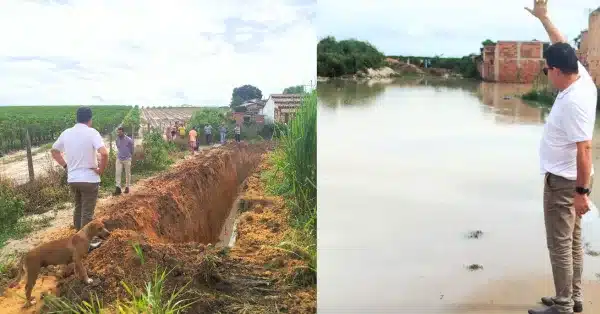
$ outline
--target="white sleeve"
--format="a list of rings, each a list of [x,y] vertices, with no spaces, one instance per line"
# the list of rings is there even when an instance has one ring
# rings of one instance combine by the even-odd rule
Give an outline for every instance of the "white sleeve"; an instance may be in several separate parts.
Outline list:
[[[64,152],[64,134],[65,132],[63,131],[55,142],[52,146],[52,148],[61,152]]]
[[[591,140],[592,138],[594,127],[593,118],[580,106],[572,102],[567,104],[566,103],[563,119],[563,127],[569,141],[576,143]]]
[[[589,73],[580,61],[578,61],[578,72],[582,79],[589,80],[593,82],[593,80],[590,74]]]
[[[94,130],[93,135],[92,141],[94,149],[97,150],[105,146],[104,142],[100,134],[97,130]]]

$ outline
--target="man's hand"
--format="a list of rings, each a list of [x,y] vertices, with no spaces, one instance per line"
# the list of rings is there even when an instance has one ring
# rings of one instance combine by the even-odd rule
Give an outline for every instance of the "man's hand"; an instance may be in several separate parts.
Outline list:
[[[93,169],[95,173],[96,173],[101,176],[103,173],[100,168],[96,168],[94,169]]]
[[[534,4],[533,9],[527,7],[524,8],[534,16],[541,20],[547,17],[547,4],[548,0],[534,0]]]
[[[575,193],[574,200],[574,206],[576,214],[581,217],[589,211],[589,199],[587,195],[585,194],[581,194]]]

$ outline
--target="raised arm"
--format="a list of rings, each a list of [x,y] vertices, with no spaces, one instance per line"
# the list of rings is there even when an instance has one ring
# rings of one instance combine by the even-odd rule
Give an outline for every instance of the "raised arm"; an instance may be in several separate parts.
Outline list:
[[[566,38],[556,27],[551,21],[548,15],[547,6],[548,0],[534,0],[534,4],[533,9],[525,7],[526,10],[531,13],[534,17],[538,18],[544,27],[549,36],[550,40],[552,44],[557,43],[568,43]]]

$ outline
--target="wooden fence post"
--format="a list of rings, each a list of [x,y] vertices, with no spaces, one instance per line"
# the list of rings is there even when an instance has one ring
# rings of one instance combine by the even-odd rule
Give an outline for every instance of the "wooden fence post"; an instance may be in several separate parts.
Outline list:
[[[34,180],[34,171],[31,146],[31,141],[28,129],[26,129],[26,142],[27,160],[28,164],[29,180],[32,181]]]
[[[111,131],[109,134],[109,156],[113,155],[112,154],[113,146],[113,135]]]

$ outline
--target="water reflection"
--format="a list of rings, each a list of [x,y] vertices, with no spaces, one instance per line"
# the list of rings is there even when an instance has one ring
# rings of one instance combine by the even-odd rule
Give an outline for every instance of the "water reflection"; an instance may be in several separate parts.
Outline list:
[[[512,124],[543,124],[549,110],[527,104],[519,96],[527,92],[531,89],[531,85],[521,84],[508,84],[481,82],[477,93],[485,106],[481,108],[486,112],[490,111],[496,113],[495,117],[495,121],[499,123]]]
[[[331,108],[335,108],[341,106],[367,106],[377,103],[378,97],[384,93],[387,88],[410,87],[429,87],[438,92],[445,92],[451,90],[462,90],[471,93],[476,93],[478,89],[478,83],[474,81],[450,79],[426,78],[397,78],[393,79],[387,79],[360,81],[338,80],[332,80],[325,82],[320,82],[316,85],[321,105]]]
[[[361,82],[338,80],[332,80],[327,82],[319,82],[317,85],[317,90],[319,97],[320,103],[329,107],[337,107],[347,105],[355,105],[364,106],[374,103],[378,95],[382,94],[389,83],[388,81],[375,81]]]

